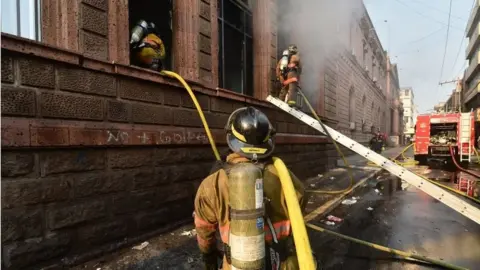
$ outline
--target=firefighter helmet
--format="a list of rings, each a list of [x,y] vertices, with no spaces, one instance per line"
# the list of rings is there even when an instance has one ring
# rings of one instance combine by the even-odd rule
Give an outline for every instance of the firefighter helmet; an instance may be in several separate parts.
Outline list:
[[[236,110],[230,115],[225,128],[227,132],[227,142],[230,149],[234,152],[240,155],[253,160],[266,158],[266,157],[270,156],[274,149],[273,137],[275,133],[275,130],[265,114],[256,108],[250,107],[245,107]]]
[[[296,45],[295,44],[291,44],[290,46],[289,44],[288,51],[291,53],[289,54],[294,54],[298,53],[298,49]]]
[[[148,23],[144,21],[140,21],[134,28],[132,31],[131,45],[133,54],[135,58],[134,61],[138,65],[149,68],[154,70],[161,71],[163,67],[162,62],[165,58],[165,48],[164,44],[160,38],[154,24],[152,23]]]

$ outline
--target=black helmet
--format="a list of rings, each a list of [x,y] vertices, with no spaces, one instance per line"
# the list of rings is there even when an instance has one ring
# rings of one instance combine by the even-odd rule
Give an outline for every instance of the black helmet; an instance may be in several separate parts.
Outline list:
[[[298,49],[296,45],[295,44],[291,44],[290,46],[289,44],[288,50],[291,54],[295,54],[298,53]]]
[[[256,108],[250,107],[245,107],[236,110],[230,115],[225,128],[227,132],[227,141],[228,145],[232,151],[240,155],[253,160],[262,159],[270,156],[274,149],[274,143],[272,138],[275,133],[274,129],[266,115]]]

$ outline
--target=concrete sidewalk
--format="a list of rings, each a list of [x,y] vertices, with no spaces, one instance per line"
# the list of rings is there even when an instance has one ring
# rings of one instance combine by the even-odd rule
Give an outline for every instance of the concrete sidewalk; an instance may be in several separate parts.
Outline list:
[[[346,156],[347,161],[349,165],[353,165],[355,167],[361,167],[368,166],[368,160],[362,156],[361,156],[357,154],[353,154],[355,155]],[[400,146],[392,148],[387,148],[386,150],[382,152],[382,155],[387,158],[396,158],[400,153],[406,146]],[[340,158],[341,159],[337,159],[337,166],[341,167],[345,167],[345,165],[342,159]]]

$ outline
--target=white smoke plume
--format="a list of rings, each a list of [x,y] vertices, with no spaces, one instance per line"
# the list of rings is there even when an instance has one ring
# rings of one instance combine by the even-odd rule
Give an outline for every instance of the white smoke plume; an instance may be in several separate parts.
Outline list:
[[[301,85],[303,90],[308,96],[313,97],[320,87],[319,83],[322,67],[326,62],[326,57],[330,57],[335,58],[341,50],[349,50],[350,26],[353,23],[357,23],[364,14],[364,9],[362,0],[278,0],[278,30],[279,44],[281,51],[289,44],[296,44],[299,50],[303,67],[301,78]]]

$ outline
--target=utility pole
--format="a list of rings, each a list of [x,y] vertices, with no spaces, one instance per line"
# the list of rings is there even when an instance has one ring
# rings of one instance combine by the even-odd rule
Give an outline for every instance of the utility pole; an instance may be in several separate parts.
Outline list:
[[[457,109],[458,108],[461,113],[463,111],[462,100],[462,93],[463,95],[462,86],[462,79],[459,78],[448,81],[440,82],[439,83],[440,86],[447,84],[455,83],[456,85],[455,92],[454,92],[452,97],[454,102],[453,103],[453,109]]]

